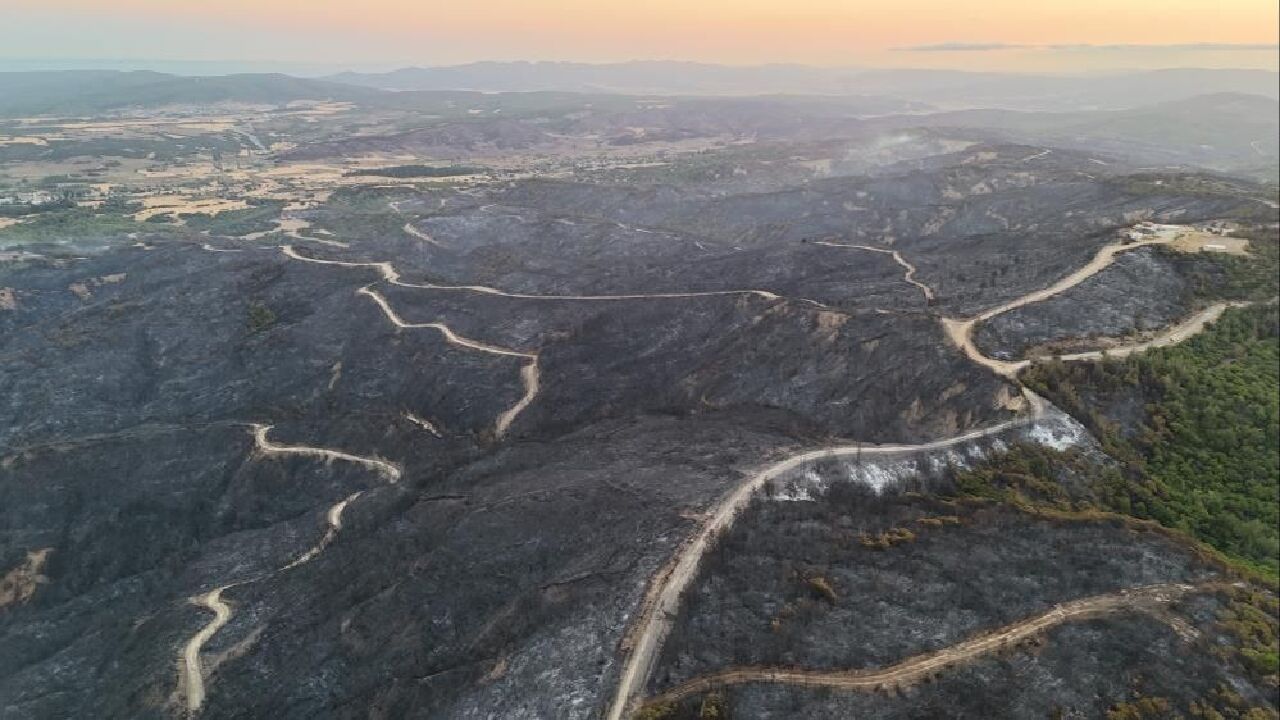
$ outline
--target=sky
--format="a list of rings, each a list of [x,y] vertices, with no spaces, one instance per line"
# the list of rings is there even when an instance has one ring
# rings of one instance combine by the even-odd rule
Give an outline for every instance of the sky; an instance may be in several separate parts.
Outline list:
[[[0,0],[0,64],[123,66],[163,62],[214,71],[234,65],[318,71],[455,64],[481,60],[556,60],[602,62],[634,60],[686,60],[735,64],[793,63],[863,67],[921,67],[1048,72],[1169,67],[1250,67],[1277,70],[1280,6],[1275,0],[883,0],[473,0],[110,0]]]

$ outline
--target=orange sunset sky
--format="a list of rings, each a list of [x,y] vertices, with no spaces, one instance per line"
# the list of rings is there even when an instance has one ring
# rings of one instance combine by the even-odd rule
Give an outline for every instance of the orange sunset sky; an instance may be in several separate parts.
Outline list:
[[[153,58],[195,60],[246,60],[359,65],[451,64],[479,60],[584,60],[676,59],[741,64],[792,62],[827,65],[924,67],[1046,71],[1179,66],[1276,68],[1279,17],[1277,0],[991,0],[981,3],[940,0],[861,1],[857,0],[541,0],[214,0],[47,0],[38,3],[0,0],[5,18],[0,27],[0,55],[12,58]]]

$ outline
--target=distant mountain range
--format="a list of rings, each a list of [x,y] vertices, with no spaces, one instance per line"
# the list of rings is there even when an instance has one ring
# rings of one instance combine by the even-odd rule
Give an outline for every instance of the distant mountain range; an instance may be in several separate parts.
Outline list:
[[[170,105],[198,105],[224,102],[279,104],[299,100],[331,99],[358,102],[370,101],[386,93],[375,89],[300,78],[279,74],[247,74],[199,77],[180,76],[146,71],[129,71],[92,70],[88,71],[47,71],[0,73],[0,116],[29,115],[75,115],[116,110],[132,107],[154,107]]]
[[[329,81],[389,90],[561,91],[603,93],[684,95],[791,94],[886,95],[948,108],[984,107],[1037,110],[1112,109],[1179,100],[1205,93],[1228,92],[1280,97],[1278,73],[1258,70],[1173,69],[1169,70],[1071,76],[965,72],[941,70],[865,70],[822,68],[796,65],[770,65],[743,67],[677,62],[636,62],[609,64],[546,62],[483,62],[448,67],[408,68],[385,73],[343,73],[326,77]]]
[[[0,116],[55,114],[72,115],[140,107],[228,102],[277,104],[306,99],[333,99],[386,107],[414,108],[424,102],[420,95],[445,91],[709,96],[784,95],[820,95],[879,99],[886,112],[979,109],[999,109],[1058,112],[1121,109],[1178,101],[1210,93],[1248,94],[1273,99],[1280,97],[1280,76],[1269,71],[1184,69],[1084,76],[1030,75],[929,70],[848,70],[789,65],[743,67],[671,62],[637,62],[614,64],[488,62],[448,67],[410,68],[384,73],[343,73],[319,79],[305,79],[282,74],[242,74],[194,77],[143,71],[128,72],[104,70],[0,73]]]

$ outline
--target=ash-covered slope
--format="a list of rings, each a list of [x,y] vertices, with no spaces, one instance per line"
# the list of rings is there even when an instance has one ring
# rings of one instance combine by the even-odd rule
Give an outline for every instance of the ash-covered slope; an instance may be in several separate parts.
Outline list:
[[[871,177],[815,180],[765,192],[736,193],[695,183],[637,186],[528,181],[427,191],[340,192],[304,215],[318,233],[231,238],[160,232],[89,253],[36,245],[0,265],[0,391],[0,578],[15,591],[0,596],[0,717],[490,717],[589,718],[608,705],[616,684],[625,634],[642,606],[649,581],[705,522],[707,512],[763,466],[831,442],[906,443],[951,439],[1010,421],[1024,402],[1010,382],[973,363],[945,339],[937,313],[964,313],[1049,284],[1138,219],[1227,217],[1262,212],[1246,193],[1199,193],[1087,175],[1088,158],[1001,145],[883,169]]]
[[[496,711],[563,717],[563,697],[579,698],[569,716],[587,717],[609,686],[616,644],[645,579],[693,526],[692,516],[769,453],[835,434],[891,440],[931,438],[1007,417],[1004,383],[967,365],[924,317],[904,333],[893,315],[843,313],[779,294],[564,303],[545,313],[533,301],[378,284],[378,271],[292,259],[274,245],[247,245],[217,253],[188,242],[156,240],[151,247],[121,247],[81,259],[37,259],[8,264],[2,284],[13,293],[4,328],[3,568],[26,567],[28,552],[48,558],[28,573],[34,592],[0,616],[0,674],[5,717],[169,717],[183,714],[193,694],[188,649],[223,602],[229,617],[193,649],[204,686],[202,717],[273,713],[290,717],[357,716],[368,703],[400,716],[434,717]],[[803,291],[808,264],[793,263],[780,273],[777,290]],[[756,278],[727,274],[751,264],[725,264],[707,283],[750,285]],[[896,284],[893,267],[873,256],[870,288]],[[361,244],[360,253],[397,260],[394,242]],[[497,444],[496,419],[517,409],[506,432],[516,445]],[[882,400],[909,386],[919,399],[914,408]],[[359,289],[373,283],[392,314]],[[941,405],[931,384],[955,386]],[[525,373],[535,353],[538,378],[532,388]]]

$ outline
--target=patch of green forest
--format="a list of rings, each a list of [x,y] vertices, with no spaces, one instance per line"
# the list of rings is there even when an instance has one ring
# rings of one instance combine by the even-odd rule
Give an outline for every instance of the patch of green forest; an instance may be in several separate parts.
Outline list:
[[[30,243],[76,241],[92,241],[118,237],[147,229],[128,213],[113,209],[98,211],[89,208],[73,207],[42,214],[23,223],[0,229],[0,246]]]
[[[230,236],[241,236],[272,229],[276,226],[275,222],[283,210],[285,203],[271,200],[251,201],[251,206],[245,209],[225,211],[212,215],[193,213],[180,215],[187,227],[198,232],[205,231],[213,235]]]
[[[317,230],[324,230],[346,242],[358,242],[375,238],[406,237],[403,229],[405,222],[418,215],[405,215],[393,209],[392,202],[399,200],[413,200],[419,196],[410,188],[368,188],[356,187],[338,190],[312,217],[313,227]]]
[[[1120,472],[1099,474],[1094,490],[1101,506],[1186,532],[1274,579],[1280,568],[1280,308],[1271,303],[1226,312],[1219,321],[1189,342],[1124,358],[1091,363],[1048,362],[1027,368],[1022,381],[1086,425],[1120,467]]]
[[[463,166],[438,167],[422,165],[406,165],[364,169],[347,172],[346,177],[363,176],[397,178],[435,178],[464,176],[485,172],[482,168]]]
[[[1266,227],[1255,227],[1232,232],[1233,236],[1249,239],[1249,256],[1237,256],[1219,254],[1207,255],[1201,254],[1195,257],[1211,258],[1212,262],[1185,265],[1181,270],[1187,275],[1196,296],[1202,300],[1250,300],[1262,302],[1275,297],[1280,290],[1280,245],[1273,230]],[[1170,253],[1177,251],[1161,249]]]

